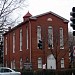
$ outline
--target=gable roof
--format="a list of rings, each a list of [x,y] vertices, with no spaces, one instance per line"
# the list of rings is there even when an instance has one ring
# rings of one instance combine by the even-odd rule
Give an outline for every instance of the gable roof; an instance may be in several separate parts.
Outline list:
[[[70,21],[66,19],[55,13],[51,11],[48,12],[35,16],[30,17],[32,18],[36,17],[37,18],[41,16],[43,16],[47,14],[51,14],[61,19],[65,22],[69,22]]]
[[[38,17],[43,16],[47,14],[51,14],[61,19],[65,22],[69,22],[70,21],[62,17],[51,11],[44,13],[39,15],[33,16],[28,12],[23,18],[29,17],[30,20],[36,20]],[[9,31],[8,30],[5,34],[4,32],[4,35],[12,31],[18,27],[19,27],[25,23],[27,23],[29,20],[25,21],[24,21],[19,24],[13,28]]]

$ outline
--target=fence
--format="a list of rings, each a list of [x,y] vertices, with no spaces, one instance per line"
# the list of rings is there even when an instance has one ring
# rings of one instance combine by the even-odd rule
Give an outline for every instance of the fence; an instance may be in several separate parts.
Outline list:
[[[65,70],[44,70],[32,71],[25,71],[27,70],[22,71],[22,75],[75,75],[75,69],[67,69]]]

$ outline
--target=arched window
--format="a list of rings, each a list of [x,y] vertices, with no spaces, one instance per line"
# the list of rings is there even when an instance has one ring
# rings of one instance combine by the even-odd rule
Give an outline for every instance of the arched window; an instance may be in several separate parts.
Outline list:
[[[63,49],[64,47],[63,36],[63,28],[61,26],[60,31],[60,48]]]
[[[7,55],[7,36],[5,39],[5,55]]]
[[[26,48],[28,49],[28,27],[26,27],[26,46],[27,44]]]
[[[22,51],[22,29],[20,29],[20,51]]]
[[[53,30],[52,26],[49,26],[48,29],[48,48],[53,48]]]
[[[41,41],[41,26],[37,26],[37,45],[39,42],[40,39]]]
[[[13,34],[13,53],[15,53],[15,31]]]

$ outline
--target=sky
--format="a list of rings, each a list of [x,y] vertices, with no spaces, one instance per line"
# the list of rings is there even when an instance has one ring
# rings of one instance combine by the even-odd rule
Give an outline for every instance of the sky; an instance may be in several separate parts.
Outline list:
[[[51,11],[65,18],[70,21],[70,16],[71,18],[70,13],[72,11],[72,7],[75,7],[75,0],[26,0],[26,1],[28,5],[29,6],[25,7],[21,12],[20,10],[21,15],[20,13],[21,19],[22,20],[23,20],[23,16],[29,11],[33,16],[38,15]],[[72,28],[71,26],[70,28]],[[17,13],[16,12],[16,14],[17,14]]]

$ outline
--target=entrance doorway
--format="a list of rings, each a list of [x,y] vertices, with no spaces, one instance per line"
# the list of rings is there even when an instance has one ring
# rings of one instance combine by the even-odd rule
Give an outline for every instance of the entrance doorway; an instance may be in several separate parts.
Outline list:
[[[50,54],[47,58],[47,69],[56,69],[56,60],[53,55],[54,54]]]

